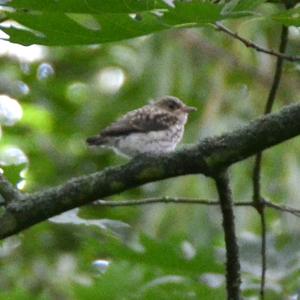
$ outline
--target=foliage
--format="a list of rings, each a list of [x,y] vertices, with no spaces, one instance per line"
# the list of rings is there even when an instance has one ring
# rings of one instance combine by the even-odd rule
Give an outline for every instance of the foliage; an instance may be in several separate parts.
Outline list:
[[[0,52],[0,93],[18,101],[24,115],[18,119],[15,108],[9,114],[9,103],[0,108],[0,122],[2,128],[0,162],[6,176],[26,191],[33,191],[62,182],[71,177],[96,171],[125,161],[108,151],[93,152],[85,147],[85,137],[92,135],[125,112],[143,105],[151,98],[165,94],[171,94],[198,108],[198,113],[190,118],[183,143],[194,143],[200,138],[230,130],[242,125],[261,113],[273,74],[273,61],[269,57],[249,49],[214,30],[210,23],[223,20],[246,37],[269,48],[276,48],[281,24],[299,26],[299,7],[285,11],[282,6],[261,1],[221,1],[218,5],[208,1],[108,1],[92,0],[52,1],[14,0],[2,4],[1,11],[3,18],[1,29],[9,35],[11,42],[26,45],[34,44],[63,46],[82,45],[69,47],[25,47],[2,42],[7,52]],[[79,215],[85,225],[43,223],[28,230],[21,235],[4,241],[1,245],[1,299],[89,299],[99,297],[106,299],[224,299],[224,282],[223,277],[224,245],[219,212],[216,208],[169,205],[154,205],[140,208],[82,208]],[[269,232],[268,240],[269,268],[267,276],[267,299],[281,299],[298,293],[299,279],[299,220],[270,212],[267,216]],[[299,141],[295,140],[277,147],[265,155],[263,163],[263,193],[274,202],[296,202],[299,192]],[[242,273],[245,297],[257,296],[260,264],[259,253],[259,221],[256,213],[248,208],[236,208],[238,233],[242,251]],[[190,176],[147,185],[115,197],[114,200],[161,196],[187,196],[212,199],[217,197],[212,183],[204,177]],[[299,92],[299,64],[286,63],[284,77],[277,102],[277,107],[297,100]],[[251,199],[251,182],[252,162],[248,161],[232,169],[234,199],[240,201]],[[299,28],[293,27],[290,31],[289,52],[296,53],[299,49]],[[91,265],[97,258],[112,262],[106,272],[100,274]],[[131,225],[131,229],[117,231],[113,221]],[[113,220],[99,230],[95,225],[104,225],[103,220]]]
[[[27,28],[11,26],[6,29],[3,25],[1,29],[9,35],[11,41],[27,45],[31,44],[54,45],[80,45],[100,43],[122,40],[172,28],[201,26],[222,20],[255,14],[251,10],[266,1],[262,0],[250,1],[232,1],[226,4],[216,5],[210,2],[196,0],[183,2],[179,1],[167,4],[163,1],[116,1],[110,2],[91,0],[82,2],[78,0],[54,2],[50,1],[43,2],[16,0],[3,5],[18,9],[14,11],[8,11],[7,16]],[[284,17],[273,19],[284,23]]]

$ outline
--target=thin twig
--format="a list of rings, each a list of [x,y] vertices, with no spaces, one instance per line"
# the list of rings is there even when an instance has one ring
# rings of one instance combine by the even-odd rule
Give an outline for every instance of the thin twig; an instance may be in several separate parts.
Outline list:
[[[243,43],[246,47],[255,49],[256,51],[264,53],[270,55],[293,62],[300,61],[300,56],[294,56],[288,55],[281,51],[278,52],[272,49],[265,48],[254,43],[254,42],[247,39],[241,36],[237,33],[232,31],[219,22],[217,22],[216,24],[215,22],[215,27],[219,30],[238,40]]]
[[[297,217],[300,217],[300,209],[293,208],[285,205],[281,205],[275,204],[269,201],[263,200],[265,206],[269,208],[270,208],[283,212],[289,213]]]
[[[213,43],[210,39],[207,39],[203,36],[199,36],[196,32],[187,30],[186,31],[181,31],[173,33],[177,40],[179,38],[183,40],[184,45],[188,51],[195,51],[199,58],[203,57],[204,54],[206,58],[216,61],[221,59],[229,68],[234,68],[246,73],[248,75],[255,80],[257,84],[264,86],[269,85],[272,79],[270,75],[263,71],[257,69],[251,63],[247,64],[242,63],[234,54],[227,50],[223,47],[219,47]]]
[[[266,264],[266,231],[267,231],[265,219],[265,214],[264,210],[265,204],[261,196],[261,172],[262,152],[260,152],[256,155],[253,173],[253,201],[257,204],[256,206],[257,210],[260,215],[261,229],[261,251],[262,263],[261,278],[260,295],[260,299],[263,300],[265,292],[265,278],[267,265]],[[277,56],[276,66],[273,81],[268,97],[264,112],[265,115],[271,113],[273,105],[275,101],[282,74],[283,64],[285,58],[281,56]],[[284,26],[283,25],[280,39],[279,52],[283,54],[286,50],[287,45],[288,41],[288,27]]]
[[[180,197],[173,197],[166,196],[162,197],[158,197],[148,198],[136,200],[116,200],[118,201],[110,200],[98,200],[92,203],[92,205],[99,206],[118,207],[127,206],[125,207],[132,206],[137,206],[155,204],[171,204],[169,203],[178,204],[194,204],[211,206],[215,206],[219,205],[219,201],[213,201],[200,199],[196,198]],[[254,206],[252,202],[237,202],[233,204],[236,206]]]
[[[276,96],[277,91],[278,89],[282,74],[282,70],[284,59],[285,58],[279,57],[278,58],[276,63],[276,67],[273,81],[269,94],[267,102],[264,113],[267,114],[271,112]],[[284,26],[282,26],[282,28],[280,40],[279,51],[283,54],[286,50],[288,42],[288,27]]]
[[[267,264],[266,247],[266,243],[267,229],[265,211],[265,207],[262,203],[259,215],[260,216],[261,232],[261,271],[260,290],[260,299],[263,300],[265,297],[265,285],[267,268]]]
[[[172,197],[167,196],[163,197],[157,197],[149,198],[134,200],[97,200],[91,204],[95,206],[118,207],[124,207],[139,206],[157,204],[195,204],[200,205],[215,206],[219,205],[219,201],[213,201],[194,198],[182,197]],[[268,208],[270,208],[278,211],[283,212],[289,213],[297,217],[300,217],[300,209],[295,208],[284,205],[280,205],[266,200],[262,200],[264,205]],[[246,202],[234,202],[233,205],[237,207],[255,207],[258,205],[252,201]]]
[[[239,251],[235,229],[234,212],[233,207],[232,194],[230,186],[229,178],[226,170],[216,175],[215,180],[220,201],[220,205],[223,219],[223,227],[225,240],[226,254],[226,277],[227,299],[234,300],[240,300],[241,298],[240,293],[241,295],[240,284],[241,286],[240,268],[240,264]]]
[[[120,201],[98,200],[94,202],[93,201],[93,205],[100,206],[117,207],[122,206],[136,206],[154,204],[159,204],[157,203],[166,204],[170,203],[187,204],[196,204],[201,205],[214,206],[219,205],[219,201],[213,201],[205,200],[194,198],[162,197],[159,197],[157,198],[149,198],[138,200],[124,200]],[[247,205],[246,203],[245,206]]]

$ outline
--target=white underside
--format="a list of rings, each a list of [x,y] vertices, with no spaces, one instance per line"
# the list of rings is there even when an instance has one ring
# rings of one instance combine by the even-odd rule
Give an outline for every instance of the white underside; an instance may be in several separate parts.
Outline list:
[[[127,136],[120,138],[115,139],[114,144],[110,146],[119,154],[131,157],[135,156],[139,154],[159,154],[166,153],[174,151],[177,145],[182,138],[183,134],[183,127],[182,129],[177,126],[171,129],[173,130],[153,131],[146,133],[133,133]]]

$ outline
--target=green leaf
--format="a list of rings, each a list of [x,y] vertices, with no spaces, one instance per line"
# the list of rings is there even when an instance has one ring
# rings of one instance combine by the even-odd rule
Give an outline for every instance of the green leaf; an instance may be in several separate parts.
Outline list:
[[[222,12],[230,13],[233,12],[248,12],[253,9],[265,2],[267,1],[265,0],[232,0],[225,5]]]
[[[163,30],[169,28],[167,25],[159,21],[158,17],[148,13],[142,14],[138,21],[126,14],[106,14],[94,15],[94,19],[99,25],[100,30],[94,30],[84,26],[78,22],[78,19],[74,20],[73,15],[69,15],[57,13],[26,14],[20,13],[10,13],[11,18],[34,31],[12,27],[8,28],[0,27],[3,31],[10,35],[10,41],[27,45],[33,44],[54,45],[73,45],[102,43],[116,41],[145,35],[157,31]],[[83,19],[86,15],[81,15]]]
[[[217,273],[223,271],[223,267],[218,264],[213,254],[213,249],[203,251],[199,251],[193,258],[189,259],[185,258],[181,247],[182,239],[171,239],[167,241],[158,241],[142,235],[140,239],[143,251],[138,251],[130,248],[123,244],[119,241],[115,240],[110,241],[107,245],[104,246],[107,255],[111,255],[114,259],[129,261],[132,263],[152,266],[164,271],[165,272],[171,272],[175,274],[196,275],[200,275],[207,272],[213,272]]]
[[[147,282],[145,272],[142,268],[133,268],[129,265],[122,263],[113,264],[107,273],[98,278],[93,286],[83,286],[78,285],[74,286],[74,299],[87,300],[97,298],[109,300],[121,299],[128,300],[133,300],[172,299],[176,300],[189,299],[193,300],[200,299],[212,300],[217,299],[225,299],[225,295],[224,288],[220,289],[212,289],[201,283],[182,278],[182,281],[176,280],[155,285],[149,287],[153,282],[165,279],[166,278],[152,278],[152,281]]]
[[[250,11],[244,12],[255,7],[264,1],[257,0],[250,4],[248,0],[243,4],[238,3],[224,14],[224,5],[218,5],[199,0],[195,0],[187,2],[176,2],[174,7],[167,6],[163,1],[114,1],[108,4],[103,1],[98,2],[95,0],[85,1],[73,0],[69,6],[68,0],[58,1],[50,1],[42,2],[21,0],[7,3],[13,8],[26,8],[23,10],[17,10],[6,14],[11,18],[26,28],[14,27],[0,27],[6,33],[10,36],[10,41],[27,45],[34,44],[51,45],[83,45],[110,42],[123,40],[141,36],[164,30],[180,27],[186,27],[201,26],[205,25],[228,18],[240,16],[249,15]],[[139,12],[137,15],[128,13]]]
[[[128,224],[117,220],[103,219],[85,219],[81,218],[78,214],[79,213],[79,209],[73,209],[61,214],[51,218],[48,220],[51,222],[59,224],[72,224],[76,225],[95,226],[117,237],[121,237],[127,233],[130,227]]]
[[[2,147],[0,150],[0,166],[3,171],[6,178],[14,185],[16,185],[23,180],[24,180],[24,172],[27,170],[28,166],[28,159],[24,152],[20,149],[15,147],[8,146],[10,147]]]
[[[289,26],[300,26],[300,7],[299,7],[292,9],[288,10],[285,12],[273,15],[272,18],[273,20],[278,22],[284,25]]]
[[[41,1],[33,0],[14,0],[2,5],[7,6],[19,9],[32,10],[47,12],[68,13],[86,13],[90,14],[107,13],[134,13],[143,11],[147,11],[157,9],[167,8],[168,7],[163,1],[155,0],[139,1],[141,0],[126,0],[122,1],[118,0],[87,0],[83,1],[81,0],[62,0],[58,1],[52,0],[45,0]]]
[[[178,25],[193,24],[198,26],[204,24],[213,23],[224,18],[221,15],[222,6],[213,4],[208,2],[199,3],[199,1],[192,1],[188,3],[184,2],[184,3],[181,2],[177,3],[174,9],[170,9],[169,11],[165,13],[162,19],[166,24],[171,25]]]
[[[224,16],[232,18],[237,18],[255,15],[255,11],[251,11],[259,5],[265,2],[265,0],[233,0],[229,2],[223,7],[221,14]]]
[[[2,166],[1,169],[3,169],[5,176],[13,185],[16,185],[23,179],[21,175],[24,170],[28,167],[27,164],[19,164],[21,165],[16,165]]]
[[[185,299],[224,299],[224,285],[214,289],[200,279],[200,276],[206,272],[215,273],[223,271],[223,267],[217,264],[212,249],[198,249],[198,253],[193,258],[185,258],[182,249],[183,238],[179,237],[161,241],[155,240],[143,235],[140,239],[140,245],[142,249],[135,250],[116,240],[111,239],[101,245],[102,256],[108,257],[111,262],[107,270],[99,276],[93,286],[85,287],[75,286],[76,295],[81,299],[90,299],[96,291],[101,294],[100,298],[111,299]]]
[[[112,264],[104,274],[97,278],[92,286],[87,286],[76,284],[74,284],[74,293],[72,299],[78,300],[99,299],[111,300],[120,299],[141,299],[136,297],[136,296],[141,285],[143,284],[145,273],[144,269],[139,267],[133,267],[129,264],[125,262]]]

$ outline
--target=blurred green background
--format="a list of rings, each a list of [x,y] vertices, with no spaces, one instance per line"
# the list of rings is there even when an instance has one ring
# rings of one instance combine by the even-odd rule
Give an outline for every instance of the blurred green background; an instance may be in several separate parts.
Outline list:
[[[210,27],[174,30],[122,42],[90,46],[61,47],[23,46],[0,41],[0,117],[1,129],[0,162],[5,175],[24,192],[35,191],[61,183],[71,178],[127,162],[110,151],[92,151],[85,146],[85,138],[94,134],[127,111],[142,106],[155,97],[168,94],[176,96],[199,110],[190,117],[182,144],[195,143],[203,138],[236,129],[262,113],[273,76],[275,59],[250,49]],[[224,245],[219,208],[193,205],[157,204],[140,207],[118,208],[86,207],[70,214],[35,226],[16,236],[7,239],[0,244],[0,299],[225,299],[224,270]],[[299,218],[267,210],[268,246],[267,299],[299,299],[290,297],[300,292]],[[299,207],[299,184],[300,176],[299,139],[293,139],[266,152],[263,159],[262,186],[263,194],[269,200]],[[241,248],[243,291],[246,299],[257,299],[260,270],[260,236],[259,217],[253,208],[236,208],[237,232]],[[217,196],[213,181],[202,176],[187,176],[146,185],[110,198],[115,200],[165,196],[188,197],[216,200]],[[280,25],[268,20],[231,21],[226,24],[244,36],[268,48],[277,48],[279,41]],[[284,63],[284,73],[274,110],[298,100],[300,89],[300,65],[296,63]],[[252,197],[251,179],[253,159],[234,165],[230,172],[235,201],[250,201]],[[300,30],[290,26],[289,52],[299,54]],[[267,4],[260,7],[261,13],[275,8]]]

